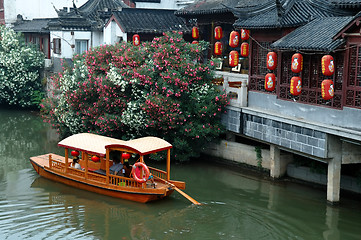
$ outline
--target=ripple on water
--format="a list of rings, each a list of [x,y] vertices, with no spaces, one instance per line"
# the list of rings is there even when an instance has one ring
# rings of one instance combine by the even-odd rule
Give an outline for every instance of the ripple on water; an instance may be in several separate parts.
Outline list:
[[[61,197],[58,193],[53,196],[51,192],[39,191],[39,189],[34,189],[34,192],[25,194],[19,193],[17,196],[13,195],[5,200],[0,201],[0,239],[70,239],[94,239],[91,231],[76,230],[71,226],[75,223],[78,224],[79,220],[84,218],[84,211],[79,206],[75,209],[71,206],[65,206],[61,202]]]

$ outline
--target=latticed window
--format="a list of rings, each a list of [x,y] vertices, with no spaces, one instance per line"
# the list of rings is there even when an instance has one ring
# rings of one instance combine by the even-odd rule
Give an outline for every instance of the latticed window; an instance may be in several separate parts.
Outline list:
[[[303,70],[300,74],[296,74],[291,71],[291,60],[293,53],[283,53],[281,66],[282,72],[281,78],[279,82],[279,90],[278,95],[280,99],[291,100],[303,103],[310,104],[321,105],[341,109],[342,107],[342,84],[343,62],[343,55],[339,54],[337,55],[333,55],[335,60],[336,66],[335,72],[333,76],[327,77],[322,74],[321,65],[321,59],[323,55],[311,55],[303,54],[304,63]],[[321,91],[321,84],[324,79],[331,79],[334,83],[334,97],[330,100],[327,101],[322,98]],[[293,76],[300,76],[302,80],[302,93],[298,96],[293,96],[290,92],[290,81]]]
[[[252,42],[252,47],[251,51],[252,57],[251,69],[249,69],[249,74],[250,78],[249,85],[249,90],[261,91],[265,92],[264,85],[265,80],[265,76],[268,72],[267,66],[266,65],[267,55],[269,51],[271,42]]]
[[[345,106],[361,108],[361,46],[359,45],[352,45],[349,51],[348,68],[348,73],[346,77],[346,87],[345,102]]]

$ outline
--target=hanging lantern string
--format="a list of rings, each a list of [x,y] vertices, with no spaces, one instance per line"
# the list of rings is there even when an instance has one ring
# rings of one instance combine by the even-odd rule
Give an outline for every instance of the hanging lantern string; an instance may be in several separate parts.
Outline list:
[[[305,52],[298,49],[294,49],[290,48],[292,49],[286,49],[288,50],[283,52],[297,52],[306,55],[313,55],[328,54],[331,52],[321,52],[315,53]],[[250,35],[248,36],[259,46],[263,49],[267,50],[268,51],[273,51],[275,50],[265,47]],[[350,46],[338,49],[333,50],[332,52],[336,52],[345,51],[349,49],[351,49],[357,47],[357,45],[352,45]]]

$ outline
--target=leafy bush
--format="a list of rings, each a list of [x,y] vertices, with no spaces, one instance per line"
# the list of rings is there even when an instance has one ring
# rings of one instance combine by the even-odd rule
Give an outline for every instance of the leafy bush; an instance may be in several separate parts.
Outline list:
[[[183,161],[199,155],[201,149],[209,142],[217,137],[223,131],[220,122],[221,114],[228,102],[226,94],[220,91],[211,82],[213,78],[212,66],[201,63],[201,53],[207,45],[203,42],[200,46],[184,42],[181,33],[166,33],[162,36],[136,47],[128,43],[123,43],[112,46],[100,46],[74,58],[74,65],[72,69],[67,69],[53,79],[59,92],[57,97],[45,100],[42,107],[45,118],[64,135],[72,134],[80,132],[91,132],[127,140],[133,138],[149,135],[158,136],[172,143],[174,147],[173,153],[177,160]]]
[[[42,87],[39,72],[44,63],[44,55],[40,52],[30,46],[26,45],[21,36],[3,25],[1,25],[0,28],[0,101],[1,104],[13,105],[23,107],[31,107],[39,104],[39,99],[42,95]]]

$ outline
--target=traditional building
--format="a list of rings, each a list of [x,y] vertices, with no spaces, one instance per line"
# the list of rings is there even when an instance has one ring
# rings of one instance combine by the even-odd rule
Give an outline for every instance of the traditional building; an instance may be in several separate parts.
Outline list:
[[[161,36],[163,32],[172,31],[182,31],[186,39],[190,39],[190,27],[186,26],[185,21],[181,18],[174,15],[174,10],[148,9],[129,8],[114,12],[112,16],[104,27],[104,40],[106,44],[113,44],[120,41],[132,41],[132,37],[135,33],[139,35],[141,41],[151,41],[156,36]]]
[[[360,9],[360,1],[328,1],[324,0],[278,1],[261,0],[252,2],[245,0],[240,2],[233,12],[239,17],[234,25],[236,30],[246,29],[250,31],[249,45],[250,45],[247,103],[239,108],[231,108],[224,122],[232,133],[270,145],[270,175],[275,178],[282,176],[287,170],[287,162],[280,157],[281,151],[303,156],[327,164],[328,168],[327,193],[327,200],[331,202],[339,202],[341,179],[341,165],[361,163],[361,138],[359,120],[361,116],[361,96],[359,76],[361,74],[358,61],[359,57],[358,46],[361,42],[359,22],[359,15],[355,15]],[[325,66],[333,69],[332,74],[323,74],[322,59],[325,55],[330,55],[333,59]],[[265,76],[270,73],[275,74],[275,87],[270,90]],[[278,66],[272,71],[267,64],[270,55],[278,57],[273,62]],[[291,69],[298,64],[300,72]],[[293,59],[298,58],[298,63]]]
[[[136,10],[137,4],[140,7],[165,8],[178,8],[189,3],[184,1],[158,0],[157,1],[149,0],[66,0],[58,1],[56,6],[49,3],[42,5],[38,0],[26,1],[23,5],[21,0],[12,5],[6,0],[0,0],[0,19],[1,17],[1,3],[5,3],[3,11],[6,24],[10,26],[14,26],[14,30],[23,33],[27,41],[34,43],[43,51],[48,59],[47,64],[53,63],[54,71],[61,71],[61,59],[70,60],[74,54],[79,54],[90,48],[104,44],[113,43],[121,39],[125,40],[129,40],[129,35],[136,31],[141,34],[142,40],[151,40],[156,35],[161,35],[160,31],[171,30],[189,30],[185,25],[183,19],[174,16],[174,10],[163,10],[149,9]],[[117,12],[109,23],[107,23],[113,14],[113,12]],[[16,21],[13,20],[14,13],[18,13]],[[41,12],[41,10],[49,9],[50,6],[52,10]],[[23,9],[21,5],[29,7]],[[38,10],[37,6],[42,6]],[[58,5],[62,3],[66,5]]]
[[[360,27],[361,15],[356,14],[361,10],[361,1],[327,0],[247,0],[230,1],[202,0],[177,11],[176,14],[185,18],[190,26],[199,26],[200,38],[214,43],[214,30],[217,25],[227,22],[222,41],[224,43],[222,71],[216,72],[220,79],[224,80],[223,87],[229,95],[230,105],[223,121],[228,131],[227,140],[249,139],[269,146],[270,162],[268,166],[272,177],[277,178],[285,174],[290,158],[282,158],[282,154],[291,153],[295,156],[303,156],[327,165],[327,200],[331,202],[339,202],[341,179],[341,165],[348,170],[351,163],[359,168],[361,161],[361,128],[358,121],[361,117],[361,69],[359,45],[361,45]],[[237,68],[228,68],[228,55],[231,50],[242,52],[240,47],[232,48],[228,47],[229,34],[233,29],[240,33],[244,30],[250,31],[249,38],[242,41],[249,45],[249,55],[239,59],[242,67],[249,71],[241,71]],[[231,159],[240,158],[240,153],[231,155],[226,143],[209,151],[219,156]],[[273,68],[266,64],[273,63]],[[298,67],[292,71],[292,66]],[[332,69],[332,73],[326,73]]]
[[[36,45],[44,54],[46,59],[50,60],[51,56],[50,32],[48,28],[48,24],[51,19],[43,18],[45,19],[23,20],[21,14],[20,16],[19,14],[18,19],[13,28],[16,32],[21,32],[24,34],[25,40],[28,44],[30,42]],[[48,60],[46,63],[48,66],[50,63]]]
[[[22,16],[24,20],[31,20],[35,18],[56,18],[57,14],[54,10],[54,8],[61,8],[66,7],[68,8],[73,7],[73,4],[80,6],[84,4],[87,0],[58,0],[54,1],[32,0],[0,0],[0,21],[8,26],[12,26],[17,21],[19,13]]]
[[[214,50],[214,45],[216,41],[214,37],[214,31],[215,27],[220,26],[222,29],[223,37],[219,40],[223,46],[223,53],[219,58],[228,58],[228,54],[231,49],[228,44],[228,38],[230,33],[233,29],[233,24],[237,18],[234,14],[232,10],[237,5],[239,0],[203,0],[201,1],[197,1],[175,12],[176,15],[185,19],[187,23],[190,27],[199,27],[199,40],[204,40],[210,43],[211,47],[208,52],[208,58],[212,57]],[[228,61],[223,60],[224,66],[228,65]]]

